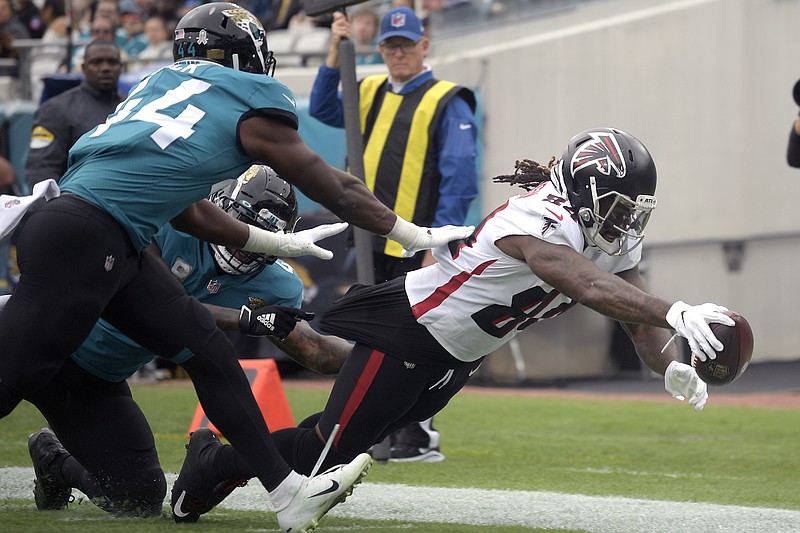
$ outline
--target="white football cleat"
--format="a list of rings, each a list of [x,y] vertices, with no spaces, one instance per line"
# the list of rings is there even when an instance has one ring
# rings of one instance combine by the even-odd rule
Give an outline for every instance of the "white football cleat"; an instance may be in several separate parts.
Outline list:
[[[286,507],[276,511],[280,528],[287,533],[306,533],[316,528],[320,518],[336,505],[344,501],[352,493],[353,489],[361,480],[372,465],[372,458],[366,453],[362,453],[348,464],[338,465],[314,477],[305,477],[297,492]]]

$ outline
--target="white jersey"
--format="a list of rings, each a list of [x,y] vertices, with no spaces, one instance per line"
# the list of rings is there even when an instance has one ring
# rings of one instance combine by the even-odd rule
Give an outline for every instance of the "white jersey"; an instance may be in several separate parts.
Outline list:
[[[576,220],[572,218],[570,204],[549,181],[531,191],[511,198],[483,221],[469,240],[434,249],[432,254],[438,263],[406,274],[405,289],[417,321],[428,329],[435,339],[457,359],[469,362],[491,353],[514,337],[519,331],[538,321],[561,314],[576,303],[536,276],[525,262],[506,255],[494,244],[498,240],[509,235],[528,235],[552,243],[567,246],[584,255],[603,271],[613,273],[629,270],[638,264],[641,258],[641,246],[622,256],[610,256],[593,247],[585,247],[583,234]]]

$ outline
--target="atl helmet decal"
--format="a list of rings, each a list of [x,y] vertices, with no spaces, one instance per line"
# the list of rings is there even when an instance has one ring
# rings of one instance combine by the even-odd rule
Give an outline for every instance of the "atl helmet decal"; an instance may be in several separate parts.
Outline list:
[[[392,15],[390,22],[391,26],[396,28],[404,26],[406,21],[406,15],[403,13],[396,13]]]
[[[233,9],[226,9],[221,12],[234,21],[235,25],[250,35],[258,46],[262,46],[263,42],[264,32],[263,27],[259,20],[250,12],[242,8],[237,8]]]
[[[620,148],[614,135],[606,132],[590,132],[591,139],[582,144],[575,152],[570,163],[573,175],[580,170],[594,164],[598,171],[605,175],[611,175],[612,169],[615,173],[617,178],[623,178],[626,174],[626,164]]]

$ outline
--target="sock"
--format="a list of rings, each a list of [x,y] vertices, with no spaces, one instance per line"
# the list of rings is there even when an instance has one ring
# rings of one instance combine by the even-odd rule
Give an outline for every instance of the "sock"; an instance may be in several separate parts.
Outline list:
[[[59,475],[62,481],[71,487],[76,488],[88,496],[90,499],[102,496],[102,490],[96,482],[94,478],[73,456],[70,455],[63,458],[60,467],[54,469]]]
[[[226,480],[237,478],[248,479],[255,477],[255,472],[243,458],[235,450],[232,446],[226,444],[218,450],[214,459],[214,472],[222,477]]]
[[[269,498],[276,512],[283,510],[290,504],[299,490],[306,478],[293,470],[275,489],[269,492]]]

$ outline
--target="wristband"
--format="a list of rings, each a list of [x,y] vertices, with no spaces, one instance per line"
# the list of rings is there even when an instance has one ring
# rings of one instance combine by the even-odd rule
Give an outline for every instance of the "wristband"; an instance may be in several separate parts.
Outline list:
[[[391,231],[385,235],[385,237],[401,244],[404,248],[408,249],[412,248],[413,244],[417,241],[419,233],[419,228],[414,224],[405,220],[398,215]]]
[[[256,227],[252,225],[248,225],[249,233],[248,240],[241,249],[245,251],[263,253],[269,255],[276,255],[281,245],[281,241],[282,234],[272,232]]]

